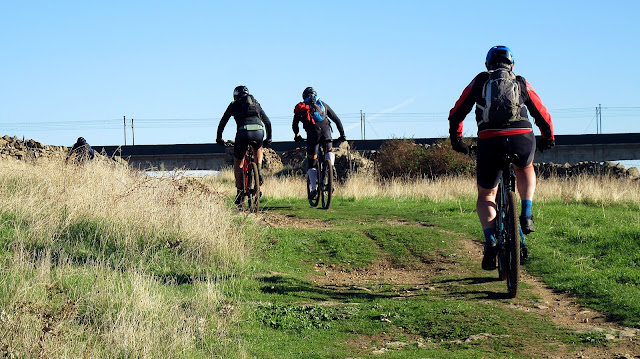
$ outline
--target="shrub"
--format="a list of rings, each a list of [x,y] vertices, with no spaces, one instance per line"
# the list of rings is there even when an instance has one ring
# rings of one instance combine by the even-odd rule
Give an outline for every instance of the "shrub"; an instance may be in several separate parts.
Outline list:
[[[381,147],[376,157],[376,167],[381,178],[391,178],[398,177],[411,178],[422,177],[435,178],[447,175],[471,175],[474,173],[475,165],[474,161],[468,156],[453,151],[447,140],[443,139],[432,145],[422,145],[416,144],[412,139],[392,139],[384,143]]]

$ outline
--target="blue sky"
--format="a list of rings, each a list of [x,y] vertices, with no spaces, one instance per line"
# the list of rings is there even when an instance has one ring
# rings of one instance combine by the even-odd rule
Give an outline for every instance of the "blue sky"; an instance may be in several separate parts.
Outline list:
[[[272,120],[275,141],[292,140],[291,113],[305,86],[311,86],[341,117],[350,139],[361,139],[360,110],[366,114],[366,139],[397,137],[447,137],[447,114],[466,85],[484,68],[484,58],[491,45],[509,45],[516,59],[515,72],[525,77],[535,88],[552,115],[557,134],[596,133],[595,107],[602,103],[602,131],[607,132],[640,132],[640,102],[637,98],[640,76],[638,47],[640,2],[634,1],[570,1],[503,2],[493,1],[324,1],[320,2],[282,1],[3,1],[0,6],[0,28],[3,50],[0,59],[0,134],[29,138],[48,144],[69,146],[81,135],[93,145],[124,145],[123,115],[127,117],[127,145],[132,141],[130,118],[134,119],[135,144],[182,143],[213,143],[217,126],[236,85],[247,85]],[[474,136],[477,128],[470,114],[465,121],[465,135]],[[223,137],[232,139],[236,128],[230,121]]]

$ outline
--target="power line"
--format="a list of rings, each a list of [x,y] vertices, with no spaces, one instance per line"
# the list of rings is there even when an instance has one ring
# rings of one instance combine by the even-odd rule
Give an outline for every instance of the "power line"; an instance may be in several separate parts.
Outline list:
[[[90,129],[98,129],[113,130],[122,128],[122,119],[109,119],[107,120],[66,120],[25,122],[24,120],[8,121],[0,121],[2,128],[14,130],[26,130],[59,131],[73,129],[77,130]],[[447,121],[449,112],[367,112],[367,123],[388,119],[396,123],[435,123]],[[215,127],[220,123],[218,118],[190,118],[185,119],[175,118],[136,118],[136,129],[155,128],[162,128],[166,129],[192,127],[194,128]],[[571,108],[552,109],[549,111],[552,115],[553,120],[591,118],[590,126],[593,121],[593,107],[575,107]],[[606,118],[640,117],[640,106],[599,106],[598,120],[601,121],[602,114],[606,111]],[[290,125],[293,119],[293,115],[279,115],[270,117],[273,126]],[[343,122],[356,122],[361,121],[361,113],[343,113],[338,115]]]

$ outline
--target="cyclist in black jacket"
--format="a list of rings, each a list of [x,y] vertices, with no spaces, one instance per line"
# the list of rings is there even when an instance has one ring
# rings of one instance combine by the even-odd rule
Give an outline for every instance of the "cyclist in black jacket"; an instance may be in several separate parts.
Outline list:
[[[95,156],[95,152],[92,148],[83,137],[79,137],[72,147],[69,151],[65,159],[65,164],[71,159],[73,163],[78,164],[83,164],[88,161],[93,160]]]
[[[517,187],[522,203],[520,222],[524,235],[535,231],[532,213],[532,202],[536,184],[536,176],[533,165],[533,161],[536,144],[531,123],[527,114],[528,109],[543,137],[536,146],[541,150],[549,149],[555,145],[553,126],[550,115],[530,83],[520,76],[513,74],[514,59],[510,49],[505,46],[494,46],[488,52],[485,64],[487,70],[478,74],[464,90],[449,115],[451,145],[455,151],[468,154],[470,148],[462,141],[463,121],[475,103],[475,115],[478,126],[477,167],[477,184],[478,188],[477,211],[485,237],[485,254],[482,264],[483,269],[491,270],[495,268],[495,228],[497,186],[505,153],[518,155],[514,165],[517,181]],[[503,113],[491,110],[490,101],[493,90],[495,96],[510,94],[510,107],[505,118],[501,117]],[[496,97],[494,102],[504,101],[504,97]],[[490,77],[492,83],[503,88],[490,87]]]
[[[238,86],[234,89],[233,96],[234,100],[228,106],[220,121],[217,131],[216,143],[224,145],[224,141],[222,135],[225,127],[232,115],[235,119],[237,127],[234,149],[234,172],[237,191],[235,202],[237,204],[242,203],[243,187],[243,180],[242,176],[243,162],[244,155],[248,145],[251,145],[255,154],[254,159],[257,163],[260,181],[261,185],[263,181],[262,171],[263,151],[262,149],[263,145],[270,145],[272,141],[272,132],[271,123],[268,117],[256,99],[250,94],[247,86]],[[266,129],[266,140],[263,140],[265,127]]]
[[[341,121],[329,105],[318,98],[315,90],[311,87],[306,87],[302,94],[303,102],[298,103],[294,109],[294,114],[292,126],[294,134],[294,141],[299,142],[304,140],[299,133],[299,123],[302,122],[304,128],[307,133],[307,147],[308,175],[310,180],[311,190],[308,197],[313,198],[316,194],[316,166],[318,159],[318,151],[320,143],[326,143],[327,148],[326,155],[333,167],[335,160],[335,155],[331,152],[332,148],[332,141],[330,120],[334,122],[340,134],[338,141],[345,141],[346,139]]]

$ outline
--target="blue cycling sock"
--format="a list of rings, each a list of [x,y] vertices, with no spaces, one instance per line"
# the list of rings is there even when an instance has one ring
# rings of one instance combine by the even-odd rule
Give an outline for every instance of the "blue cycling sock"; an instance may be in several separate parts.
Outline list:
[[[521,203],[521,215],[531,217],[532,215],[532,201],[530,200],[522,200]]]
[[[485,238],[487,244],[495,244],[495,229],[493,228],[488,228],[484,230],[483,231]]]

